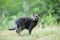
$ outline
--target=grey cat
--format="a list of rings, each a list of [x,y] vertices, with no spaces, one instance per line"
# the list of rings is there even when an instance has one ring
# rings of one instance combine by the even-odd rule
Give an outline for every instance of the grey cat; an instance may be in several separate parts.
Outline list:
[[[37,25],[39,18],[40,14],[35,13],[35,15],[34,13],[32,18],[27,17],[19,18],[16,20],[14,24],[15,24],[13,28],[7,30],[16,30],[16,33],[20,35],[19,33],[23,30],[25,29],[29,30],[29,35],[31,35],[32,29]]]

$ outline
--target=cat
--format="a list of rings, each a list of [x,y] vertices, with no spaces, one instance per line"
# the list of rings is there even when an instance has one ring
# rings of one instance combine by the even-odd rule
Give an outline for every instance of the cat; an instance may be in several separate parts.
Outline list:
[[[7,30],[16,30],[16,33],[20,35],[20,32],[25,29],[27,29],[29,31],[29,35],[31,35],[31,33],[34,27],[38,24],[38,19],[39,21],[40,14],[36,13],[33,13],[33,17],[32,18],[26,17],[19,18],[15,21],[14,25],[15,24],[13,28]]]

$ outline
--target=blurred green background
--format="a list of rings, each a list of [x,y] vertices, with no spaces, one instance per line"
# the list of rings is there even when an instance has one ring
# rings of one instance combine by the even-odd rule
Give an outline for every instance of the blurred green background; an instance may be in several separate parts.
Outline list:
[[[32,14],[36,12],[40,13],[41,17],[40,15],[40,23],[44,25],[44,24],[51,25],[57,24],[57,19],[60,19],[60,0],[0,0],[0,29],[5,29],[9,27],[10,26],[12,26],[13,22],[16,18],[24,16],[29,16],[30,18]]]
[[[60,40],[60,27],[59,23],[60,19],[60,0],[0,0],[0,40]],[[36,12],[36,13],[40,13],[40,18],[37,26],[35,26],[37,27],[33,29],[31,36],[29,36],[28,31],[29,30],[25,30],[20,34],[23,36],[19,36],[19,35],[14,32],[16,31],[9,31],[8,29],[14,26],[13,25],[14,20],[20,17],[26,17],[24,16],[32,17],[32,14]]]

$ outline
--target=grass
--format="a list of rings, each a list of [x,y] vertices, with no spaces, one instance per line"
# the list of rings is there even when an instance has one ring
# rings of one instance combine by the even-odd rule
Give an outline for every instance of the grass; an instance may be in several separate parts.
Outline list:
[[[37,28],[34,28],[31,35],[28,34],[28,30],[25,30],[21,32],[21,36],[18,35],[18,33],[17,35],[15,31],[4,30],[0,30],[0,40],[60,40],[60,28],[58,27],[48,27],[47,29],[47,27],[43,29],[39,27],[35,27]]]

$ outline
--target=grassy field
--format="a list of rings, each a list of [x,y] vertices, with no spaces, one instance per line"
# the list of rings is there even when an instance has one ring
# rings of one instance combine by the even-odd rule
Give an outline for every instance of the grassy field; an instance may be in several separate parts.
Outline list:
[[[43,28],[37,27],[33,29],[32,34],[33,35],[29,35],[28,32],[28,30],[25,30],[21,32],[21,36],[19,36],[18,33],[17,35],[15,31],[4,30],[0,30],[0,40],[60,40],[60,28],[58,27],[50,27],[42,29]]]

